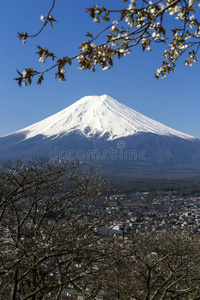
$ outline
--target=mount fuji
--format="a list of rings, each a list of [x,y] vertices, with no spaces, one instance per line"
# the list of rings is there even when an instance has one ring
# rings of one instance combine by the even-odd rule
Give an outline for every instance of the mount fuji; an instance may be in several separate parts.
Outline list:
[[[92,163],[109,165],[107,172],[121,176],[151,176],[157,174],[158,176],[189,175],[195,174],[200,171],[200,139],[173,129],[149,118],[137,112],[123,104],[106,95],[100,96],[87,96],[82,98],[74,104],[59,112],[35,124],[0,138],[0,160],[9,159],[16,159],[27,160],[33,157],[43,156],[48,157],[53,160],[65,158],[71,160],[83,160]]]

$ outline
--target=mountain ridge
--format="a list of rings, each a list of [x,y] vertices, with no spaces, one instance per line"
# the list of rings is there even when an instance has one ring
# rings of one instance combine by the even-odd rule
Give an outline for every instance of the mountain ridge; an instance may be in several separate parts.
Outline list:
[[[200,174],[200,139],[173,129],[149,118],[137,112],[123,104],[106,95],[100,96],[87,96],[82,98],[78,101],[65,109],[39,122],[4,137],[0,138],[0,160],[10,159],[15,160],[29,160],[35,157],[46,157],[53,161],[62,159],[75,160],[81,160],[87,163],[105,166],[106,172],[112,176],[126,177],[133,178],[142,177],[146,178],[155,176],[164,178],[190,176]]]
[[[109,96],[105,95],[99,96],[85,96],[73,104],[57,113],[43,120],[18,131],[11,134],[20,133],[25,134],[25,139],[29,139],[41,133],[44,137],[57,136],[70,133],[77,130],[88,138],[98,134],[100,138],[107,134],[107,140],[113,140],[119,138],[124,137],[143,132],[149,132],[161,135],[176,136],[186,139],[193,140],[198,138],[171,128],[163,124],[153,120],[139,113]]]

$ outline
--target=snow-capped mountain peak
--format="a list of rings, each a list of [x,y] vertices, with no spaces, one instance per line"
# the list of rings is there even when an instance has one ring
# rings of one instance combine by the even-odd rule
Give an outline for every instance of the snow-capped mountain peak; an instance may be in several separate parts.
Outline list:
[[[43,120],[17,132],[25,134],[25,139],[31,138],[37,135],[43,135],[46,137],[54,137],[71,133],[77,131],[89,138],[95,135],[102,137],[106,134],[107,140],[112,140],[133,135],[139,133],[148,132],[160,135],[173,136],[177,136],[186,139],[192,140],[194,137],[175,130],[151,119],[137,112],[123,104],[106,95],[99,96],[88,96],[81,98],[81,99],[65,109]]]

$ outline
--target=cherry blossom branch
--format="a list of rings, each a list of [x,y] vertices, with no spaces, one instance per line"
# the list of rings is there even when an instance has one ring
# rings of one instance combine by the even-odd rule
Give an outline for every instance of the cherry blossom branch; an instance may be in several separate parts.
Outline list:
[[[37,83],[41,84],[44,78],[44,74],[56,68],[55,78],[57,78],[61,81],[66,81],[65,75],[66,71],[65,69],[66,65],[71,65],[73,60],[78,59],[80,69],[96,71],[96,66],[99,65],[103,70],[107,70],[113,66],[113,59],[116,54],[119,59],[127,54],[131,53],[131,48],[141,44],[143,51],[152,51],[151,46],[153,42],[157,43],[165,43],[169,39],[166,35],[166,30],[163,24],[163,17],[167,13],[179,21],[183,23],[183,28],[172,28],[172,41],[169,45],[169,49],[163,55],[165,59],[155,75],[156,78],[162,78],[166,77],[166,73],[173,72],[175,67],[175,62],[186,52],[185,50],[193,47],[199,43],[192,40],[200,37],[200,22],[193,16],[196,12],[193,5],[200,0],[190,0],[186,1],[178,0],[158,0],[154,2],[141,1],[140,7],[138,7],[139,0],[125,0],[130,2],[129,6],[120,10],[109,10],[103,6],[99,7],[95,6],[87,9],[87,13],[92,17],[93,21],[98,23],[102,21],[111,23],[103,29],[95,36],[88,32],[87,35],[90,39],[79,46],[81,52],[72,57],[67,57],[59,58],[47,49],[37,46],[39,50],[38,53],[40,62],[44,62],[49,58],[56,61],[52,66],[42,71],[37,71],[31,68],[27,68],[22,72],[18,71],[19,77],[15,78],[20,86],[31,84],[34,76],[39,76]],[[34,37],[40,34],[49,21],[51,24],[54,20],[51,14],[57,0],[53,0],[51,9],[49,11],[47,17],[41,16],[41,19],[46,22],[37,33],[33,35],[23,34],[18,35],[25,42],[28,37]],[[199,49],[198,46],[190,58],[185,61],[187,65],[191,66],[198,60],[196,56]],[[121,18],[117,21],[110,22],[110,15],[115,13],[121,13]],[[105,35],[105,41],[99,44],[94,44],[100,36]],[[191,43],[189,47],[188,39],[191,39]],[[124,28],[122,22],[127,24]],[[156,22],[159,17],[161,22]],[[109,31],[108,35],[105,34]],[[119,26],[121,23],[121,29]]]

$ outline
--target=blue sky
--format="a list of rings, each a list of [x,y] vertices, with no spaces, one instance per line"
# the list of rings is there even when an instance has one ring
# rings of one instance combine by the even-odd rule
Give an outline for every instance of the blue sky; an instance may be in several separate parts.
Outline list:
[[[94,23],[85,12],[85,8],[92,7],[97,1],[99,5],[102,1],[90,0],[57,1],[53,15],[58,22],[54,24],[54,29],[50,29],[48,25],[40,36],[34,39],[29,39],[26,45],[22,45],[17,36],[17,32],[27,32],[31,34],[36,32],[42,24],[40,18],[41,14],[45,15],[50,7],[50,0],[37,0],[31,1],[23,0],[17,1],[6,0],[0,4],[1,39],[0,58],[1,73],[0,88],[0,137],[23,128],[39,121],[65,108],[86,95],[96,95],[107,94],[137,111],[147,116],[173,128],[195,136],[200,136],[200,79],[199,62],[193,68],[185,67],[183,62],[178,62],[176,71],[163,80],[154,78],[154,74],[161,64],[162,60],[163,46],[155,45],[150,53],[144,52],[139,48],[135,48],[131,54],[116,62],[111,70],[105,71],[99,70],[95,73],[79,70],[76,61],[67,70],[67,82],[61,83],[55,79],[53,73],[49,73],[40,87],[33,83],[32,86],[19,88],[16,81],[12,79],[17,76],[16,69],[22,70],[27,67],[32,67],[36,69],[40,69],[45,66],[38,62],[38,57],[33,54],[37,51],[36,44],[47,48],[61,57],[77,55],[79,45],[88,38],[84,36],[88,32],[97,32],[101,25]],[[111,4],[117,1],[111,0]]]

